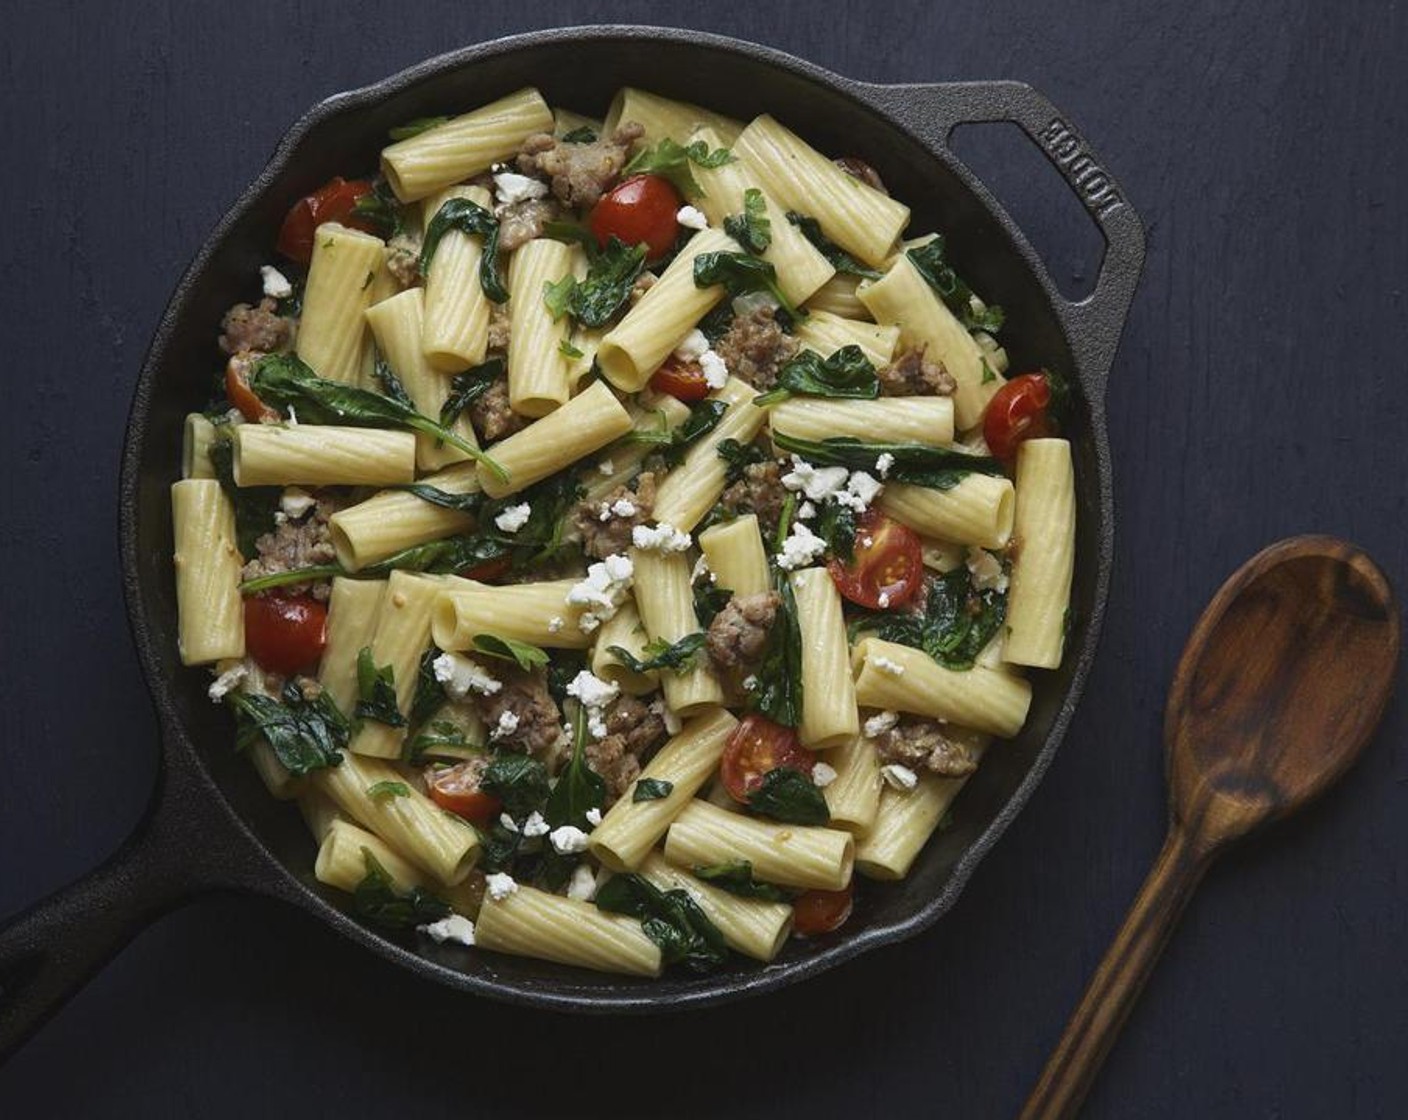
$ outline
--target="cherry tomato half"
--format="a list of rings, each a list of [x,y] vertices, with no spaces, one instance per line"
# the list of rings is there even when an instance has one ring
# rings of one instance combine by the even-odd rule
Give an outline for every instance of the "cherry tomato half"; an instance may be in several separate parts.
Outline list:
[[[992,397],[985,410],[983,426],[985,439],[992,455],[1008,463],[1015,458],[1018,446],[1024,439],[1044,437],[1053,433],[1053,426],[1048,411],[1051,399],[1050,386],[1045,373],[1029,373],[1012,378]]]
[[[813,755],[801,746],[795,731],[760,715],[753,714],[746,717],[732,733],[724,749],[721,762],[721,775],[727,792],[738,802],[746,804],[749,796],[761,783],[768,771],[782,767],[792,768],[810,776],[814,765]]]
[[[652,390],[670,395],[685,403],[693,403],[705,398],[710,390],[702,370],[697,362],[687,362],[672,356],[651,377],[649,385]]]
[[[470,759],[452,766],[430,768],[425,773],[428,794],[437,805],[477,824],[485,824],[496,818],[502,810],[502,804],[498,799],[482,790],[479,785],[485,766],[484,759]]]
[[[327,613],[326,605],[308,596],[289,596],[267,595],[247,597],[244,602],[244,625],[247,651],[261,667],[272,672],[287,675],[316,668],[324,647]]]
[[[669,180],[654,174],[641,174],[624,180],[604,195],[593,209],[589,218],[589,228],[601,246],[606,248],[612,235],[627,245],[648,244],[648,259],[655,260],[665,255],[674,245],[678,231],[676,215],[682,204],[681,197]]]
[[[919,537],[907,527],[871,508],[858,521],[852,560],[847,565],[834,558],[828,563],[829,571],[841,594],[852,602],[869,609],[891,609],[909,602],[920,592],[924,583],[922,548]]]
[[[835,931],[849,918],[853,907],[853,886],[849,885],[841,891],[808,890],[794,900],[794,933],[804,937],[815,936]]]
[[[492,581],[504,575],[510,568],[512,561],[510,556],[504,556],[486,561],[457,573],[464,578],[484,582]]]
[[[294,204],[283,221],[276,244],[277,251],[289,259],[305,265],[310,262],[315,229],[324,222],[339,222],[370,233],[378,232],[375,225],[353,216],[357,200],[373,191],[372,184],[365,180],[348,181],[337,176],[322,187]]]
[[[250,363],[247,356],[237,355],[231,357],[227,364],[225,379],[226,396],[232,405],[237,408],[247,421],[254,422],[279,419],[279,413],[265,404],[251,388],[248,379]]]

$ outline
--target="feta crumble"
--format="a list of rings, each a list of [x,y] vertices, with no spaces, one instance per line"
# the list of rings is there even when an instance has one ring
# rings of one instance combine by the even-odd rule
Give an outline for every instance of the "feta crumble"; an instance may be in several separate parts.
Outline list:
[[[729,374],[727,366],[723,358],[710,348],[699,356],[699,364],[706,383],[710,389],[722,389],[727,383]]]
[[[808,499],[817,502],[834,497],[845,490],[849,477],[849,471],[844,466],[817,467],[799,456],[792,455],[792,470],[782,476],[781,481],[786,489],[800,492]]]
[[[595,875],[587,864],[583,863],[575,867],[573,871],[567,887],[567,897],[579,901],[591,901],[596,893],[596,886]]]
[[[502,531],[509,533],[517,533],[527,522],[531,515],[531,507],[529,503],[521,503],[506,508],[495,517],[495,525]]]
[[[527,838],[539,837],[547,834],[550,829],[541,813],[535,810],[525,820],[522,827],[522,833]]]
[[[992,552],[978,547],[969,547],[966,556],[966,564],[973,587],[981,591],[991,589],[1001,593],[1007,590],[1009,583],[1009,577],[1003,569],[1001,562]]]
[[[602,819],[602,813],[600,809],[595,807],[586,811],[585,818],[593,828],[601,824]]]
[[[672,736],[678,733],[682,726],[682,722],[677,714],[664,702],[662,697],[651,703],[650,710],[661,717],[668,734]]]
[[[687,362],[697,361],[705,352],[710,350],[710,344],[706,335],[700,329],[694,328],[674,350],[674,356],[682,361]]]
[[[892,763],[881,767],[881,775],[884,781],[893,788],[905,792],[914,790],[918,783],[918,778],[914,771],[900,764]]]
[[[875,472],[882,479],[886,478],[895,461],[893,454],[887,452],[881,454],[877,459],[875,465]]]
[[[897,724],[899,717],[898,712],[891,710],[883,710],[865,721],[863,728],[863,735],[868,738],[874,738],[890,730]]]
[[[283,273],[273,266],[265,265],[260,267],[260,272],[263,294],[267,297],[278,299],[287,298],[293,294],[293,288],[291,283]]]
[[[565,624],[564,620],[561,616],[555,615],[550,618],[548,624],[548,631],[555,634],[561,632]]]
[[[296,520],[302,518],[316,506],[316,499],[306,491],[298,487],[288,487],[283,490],[280,499],[280,511],[289,518]]]
[[[471,947],[475,945],[474,926],[473,922],[459,914],[452,914],[447,917],[431,923],[417,927],[419,931],[428,934],[437,944],[449,941]]]
[[[586,850],[588,843],[588,834],[581,829],[571,825],[563,825],[552,831],[549,835],[549,839],[554,849],[561,854],[575,854]]]
[[[517,833],[521,830],[518,825],[507,812],[500,813],[499,822],[508,831]]]
[[[487,696],[495,694],[501,690],[502,684],[476,662],[458,653],[448,652],[437,656],[432,663],[432,670],[437,681],[443,686],[446,693],[452,700],[461,701],[472,692]]]
[[[817,536],[804,524],[799,521],[794,521],[777,560],[779,567],[785,570],[793,570],[807,566],[817,560],[825,551],[827,546],[825,540]]]
[[[586,707],[602,707],[614,700],[619,695],[620,689],[618,684],[604,680],[596,676],[589,670],[583,669],[566,686],[566,694],[576,698]]]
[[[510,206],[522,201],[546,197],[549,192],[549,186],[540,180],[511,171],[504,171],[493,175],[496,199],[500,206]]]
[[[884,609],[888,608],[890,604],[890,596],[887,592],[881,591],[877,597],[877,601],[879,608]]]
[[[570,606],[583,606],[587,608],[579,619],[578,625],[583,632],[591,633],[604,621],[613,617],[631,586],[633,578],[633,564],[625,554],[612,554],[601,561],[590,565],[585,579],[574,585],[566,594],[565,603]]]
[[[877,479],[862,470],[850,474],[846,484],[846,491],[835,496],[837,503],[850,507],[858,513],[864,513],[882,490],[883,484]]]
[[[818,512],[814,503],[809,500],[804,500],[797,509],[796,515],[799,519],[808,520],[814,519]]]
[[[707,216],[694,206],[686,204],[679,209],[676,214],[677,223],[688,228],[702,231],[709,228],[709,222]]]
[[[875,655],[870,658],[870,663],[879,671],[888,675],[896,677],[903,676],[906,667],[892,659],[883,655]]]
[[[245,664],[239,663],[228,669],[215,678],[207,690],[207,694],[211,702],[218,703],[248,675],[248,670]]]
[[[502,901],[518,891],[518,885],[512,877],[505,873],[491,873],[486,878],[486,888],[488,897],[494,901]]]
[[[497,722],[490,732],[490,739],[496,741],[504,738],[512,734],[517,730],[520,720],[518,715],[511,711],[506,710],[501,713]]]
[[[645,551],[653,551],[666,553],[687,551],[691,544],[691,538],[689,534],[679,530],[667,522],[661,522],[654,526],[636,525],[632,531],[632,542],[635,547]]]
[[[837,771],[831,766],[824,762],[818,762],[813,765],[812,776],[813,784],[819,788],[825,788],[835,781],[838,776]]]
[[[604,476],[609,476],[615,473],[615,465],[611,459],[604,459],[598,463],[597,469],[600,474]]]
[[[614,500],[610,507],[610,512],[617,517],[624,518],[629,518],[635,515],[637,511],[636,505],[627,498],[624,497]]]

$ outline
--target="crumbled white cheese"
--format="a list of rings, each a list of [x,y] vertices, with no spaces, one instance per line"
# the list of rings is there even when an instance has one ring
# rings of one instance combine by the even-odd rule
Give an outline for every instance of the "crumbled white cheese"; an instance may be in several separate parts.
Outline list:
[[[835,494],[835,500],[841,505],[846,506],[860,513],[864,513],[882,490],[883,484],[868,473],[861,471],[850,473],[846,486],[845,492]]]
[[[590,564],[586,578],[569,589],[564,602],[570,606],[584,606],[588,608],[579,619],[580,630],[589,633],[597,628],[601,622],[613,617],[631,586],[633,575],[633,564],[625,554],[611,554],[603,561]]]
[[[502,826],[509,831],[515,833],[520,831],[519,826],[507,812],[500,813],[499,821]]]
[[[624,518],[629,518],[635,515],[637,511],[636,505],[627,498],[623,497],[617,499],[611,504],[610,509],[611,514],[617,517]]]
[[[596,676],[589,670],[583,669],[566,686],[566,694],[576,698],[586,707],[602,707],[616,699],[620,692],[620,688],[618,684],[604,680]]]
[[[682,722],[679,717],[665,702],[662,697],[657,699],[650,705],[650,710],[661,717],[668,735],[673,735],[679,732],[682,726]]]
[[[541,813],[535,810],[525,820],[522,827],[522,834],[529,839],[545,835],[549,832],[549,827]]]
[[[778,566],[786,571],[808,566],[819,558],[827,548],[825,540],[817,536],[800,521],[793,521],[788,538],[784,540],[782,550],[777,559]]]
[[[901,664],[883,655],[875,655],[870,658],[870,663],[879,671],[894,677],[902,676],[906,668]]]
[[[894,456],[890,453],[886,452],[881,454],[877,459],[875,465],[876,474],[882,479],[886,478],[895,461]]]
[[[750,692],[755,691],[759,686],[759,680],[757,675],[751,674],[741,680],[741,686],[745,691]]]
[[[817,515],[817,509],[814,503],[809,500],[804,500],[797,509],[796,514],[797,518],[804,520],[809,520],[814,519]]]
[[[686,204],[679,209],[676,214],[677,223],[688,228],[699,230],[705,230],[709,228],[709,222],[707,216],[694,206]]]
[[[881,767],[881,775],[884,781],[893,788],[902,791],[910,791],[917,787],[918,778],[914,771],[902,765],[892,763]]]
[[[526,524],[531,515],[531,507],[529,503],[520,503],[506,508],[495,517],[495,525],[502,531],[508,533],[516,533]]]
[[[313,496],[301,488],[292,486],[284,489],[280,498],[280,511],[289,518],[297,520],[303,517],[315,507],[317,502]]]
[[[544,198],[549,192],[549,185],[540,180],[511,171],[504,171],[493,175],[496,199],[500,206],[509,206],[529,199]]]
[[[710,348],[698,357],[700,368],[708,387],[715,390],[723,388],[727,383],[729,374],[727,366],[723,358]]]
[[[291,403],[286,407],[287,415],[286,424],[291,427],[295,427],[299,425],[299,421],[296,414],[295,408]]]
[[[287,298],[293,294],[293,288],[291,283],[285,275],[275,267],[268,265],[263,265],[260,270],[263,294],[267,297],[278,299]]]
[[[211,702],[218,703],[248,675],[248,670],[245,664],[239,663],[226,670],[214,679],[206,692]]]
[[[708,338],[700,329],[694,328],[674,350],[674,356],[682,361],[687,362],[697,361],[711,347]]]
[[[611,459],[605,459],[600,461],[597,467],[598,472],[604,476],[609,476],[615,473],[615,465]]]
[[[966,556],[966,566],[969,572],[973,587],[981,591],[991,589],[1001,593],[1007,591],[1009,578],[997,556],[987,550],[977,547],[969,547]]]
[[[677,529],[667,522],[661,522],[654,526],[636,525],[632,531],[632,542],[635,547],[645,551],[655,551],[665,553],[686,551],[691,545],[690,534]]]
[[[501,901],[518,891],[518,885],[512,877],[505,873],[491,873],[486,878],[486,888],[488,897],[494,901]]]
[[[781,477],[782,485],[789,490],[801,492],[807,499],[817,502],[844,492],[849,478],[849,471],[843,466],[823,467],[819,468],[797,455],[792,455],[793,469]]]
[[[517,730],[520,720],[517,714],[509,710],[505,710],[500,713],[497,723],[490,731],[490,740],[500,740],[512,734]]]
[[[548,624],[548,631],[555,634],[561,632],[565,624],[564,620],[561,616],[555,615],[550,618]]]
[[[813,783],[819,788],[825,788],[835,781],[838,775],[836,769],[824,762],[818,762],[813,765],[812,776]]]
[[[701,553],[694,565],[691,571],[690,579],[691,583],[697,583],[706,576],[713,578],[714,574],[709,567],[707,556]]]
[[[602,813],[600,809],[593,807],[584,814],[587,821],[593,828],[601,824],[602,818]]]
[[[865,721],[862,732],[866,738],[875,738],[894,727],[898,721],[899,717],[898,712],[891,710],[883,710]]]
[[[450,941],[466,946],[475,946],[474,923],[460,914],[452,914],[442,919],[417,927],[419,931],[428,934],[437,944]]]
[[[476,662],[458,653],[446,652],[436,657],[432,663],[432,670],[437,681],[443,686],[446,693],[453,700],[463,700],[471,691],[485,696],[497,694],[503,685]]]
[[[580,863],[573,871],[567,887],[567,897],[573,899],[581,901],[591,901],[596,893],[596,885],[595,876],[591,868],[585,863]]]
[[[588,843],[588,834],[576,826],[564,825],[553,830],[549,835],[549,839],[554,849],[561,854],[574,854],[586,850]]]
[[[759,310],[766,309],[776,309],[781,305],[770,293],[761,291],[736,297],[732,300],[731,309],[737,317],[746,317]]]

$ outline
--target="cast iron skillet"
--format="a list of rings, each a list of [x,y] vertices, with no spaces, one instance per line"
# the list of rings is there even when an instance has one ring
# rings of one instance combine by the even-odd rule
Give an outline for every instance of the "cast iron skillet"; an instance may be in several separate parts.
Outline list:
[[[289,901],[391,961],[442,984],[536,1007],[599,1012],[695,1007],[773,990],[928,927],[952,905],[977,864],[1027,800],[1063,737],[1093,656],[1107,593],[1113,545],[1111,474],[1103,404],[1105,382],[1144,258],[1143,228],[1121,189],[1068,121],[1040,94],[1016,81],[890,86],[852,81],[767,47],[694,32],[635,27],[595,27],[532,33],[476,46],[421,63],[376,85],[331,97],[305,114],[196,256],[165,312],[135,390],[121,474],[121,555],[131,627],[163,731],[162,767],[150,807],[132,836],[105,865],[22,914],[0,932],[0,1056],[10,1052],[149,921],[199,894],[216,889],[251,891]],[[875,165],[895,195],[913,205],[915,230],[943,229],[963,275],[1008,311],[1007,341],[1015,369],[1044,364],[1073,375],[1076,391],[1073,427],[1079,507],[1072,631],[1064,666],[1038,675],[1030,718],[1019,739],[990,754],[957,803],[955,825],[933,839],[902,884],[862,884],[856,915],[840,935],[790,943],[774,963],[737,962],[709,977],[672,973],[658,982],[602,976],[537,962],[434,946],[421,936],[377,933],[346,913],[345,898],[313,880],[313,848],[296,811],[270,798],[246,762],[234,755],[229,714],[205,698],[205,674],[178,665],[168,486],[180,475],[182,416],[203,404],[217,359],[213,343],[222,310],[248,292],[288,205],[332,176],[371,167],[389,128],[408,119],[475,106],[527,84],[540,86],[549,103],[600,114],[615,88],[626,83],[708,105],[742,119],[770,111],[825,151],[856,155]],[[1063,299],[1014,223],[946,146],[956,124],[981,121],[1014,121],[1047,155],[1098,222],[1107,244],[1094,293],[1078,303]]]

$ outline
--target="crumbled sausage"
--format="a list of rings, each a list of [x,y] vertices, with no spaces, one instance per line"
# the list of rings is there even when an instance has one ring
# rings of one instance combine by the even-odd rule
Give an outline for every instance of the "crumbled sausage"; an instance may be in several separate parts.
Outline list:
[[[501,304],[492,304],[487,335],[487,349],[491,352],[506,353],[510,342],[510,318],[507,305]]]
[[[502,253],[511,252],[523,244],[541,236],[547,223],[558,219],[561,215],[560,208],[554,199],[525,199],[502,208],[499,212],[499,248]]]
[[[246,580],[293,570],[332,563],[336,558],[329,526],[329,518],[341,507],[339,503],[320,493],[315,504],[309,512],[299,519],[289,518],[281,512],[275,515],[276,524],[273,530],[258,537],[255,543],[256,555],[245,564],[241,577]],[[280,594],[297,595],[310,592],[317,599],[326,600],[330,594],[332,584],[327,579],[280,588]]]
[[[776,528],[787,495],[781,481],[782,471],[775,459],[747,465],[739,479],[725,489],[720,498],[720,508],[732,517],[752,513],[757,516],[760,526],[765,532]]]
[[[780,596],[775,590],[743,596],[734,595],[714,618],[707,631],[706,644],[712,662],[721,672],[736,673],[753,668],[762,656],[781,602]]]
[[[629,158],[632,144],[643,135],[643,127],[634,122],[625,122],[610,136],[586,144],[562,142],[548,133],[534,134],[525,140],[516,160],[519,172],[548,180],[555,196],[566,205],[578,209],[587,209],[593,206],[620,175]]]
[[[888,195],[889,191],[876,170],[866,162],[856,157],[848,156],[833,159],[834,164],[848,175],[862,182],[883,194]]]
[[[231,355],[244,351],[253,351],[261,353],[274,353],[286,351],[292,346],[294,320],[279,316],[275,299],[266,297],[255,307],[240,302],[227,311],[222,321],[219,344],[223,352]]]
[[[942,726],[933,721],[914,717],[905,717],[875,740],[878,756],[882,764],[898,764],[914,769],[922,769],[946,777],[962,777],[977,769],[977,760],[971,747],[964,743],[951,740],[944,734]]]
[[[414,234],[400,233],[391,238],[387,244],[386,267],[402,289],[407,289],[418,284],[421,278],[419,261],[422,245],[420,238]]]
[[[562,714],[547,687],[545,674],[514,670],[500,675],[503,688],[491,695],[475,695],[474,702],[496,745],[540,757],[546,755],[564,737]],[[506,713],[511,717],[507,722],[513,729],[499,733],[498,729]]]
[[[599,559],[624,551],[631,546],[633,527],[650,521],[655,499],[655,478],[653,472],[643,472],[636,480],[635,490],[625,485],[619,486],[601,499],[580,502],[573,514],[574,523],[581,536],[583,549],[590,556]]]
[[[607,735],[601,739],[588,742],[584,750],[588,765],[604,779],[607,788],[606,805],[612,804],[639,775],[643,764],[654,747],[665,737],[666,729],[659,704],[649,704],[636,696],[622,695],[607,708],[604,714]]]
[[[921,345],[902,352],[888,365],[878,371],[882,394],[889,396],[935,395],[944,396],[952,395],[956,388],[956,382],[941,363],[931,362],[925,356],[925,346]]]
[[[772,389],[782,366],[796,354],[800,347],[798,340],[784,332],[776,319],[775,309],[765,307],[735,318],[726,332],[713,346],[714,351],[723,359],[730,373],[760,390]]]
[[[528,419],[511,410],[507,377],[501,375],[488,388],[468,406],[468,412],[473,426],[481,439],[486,442],[493,442],[516,432],[526,425]]]

